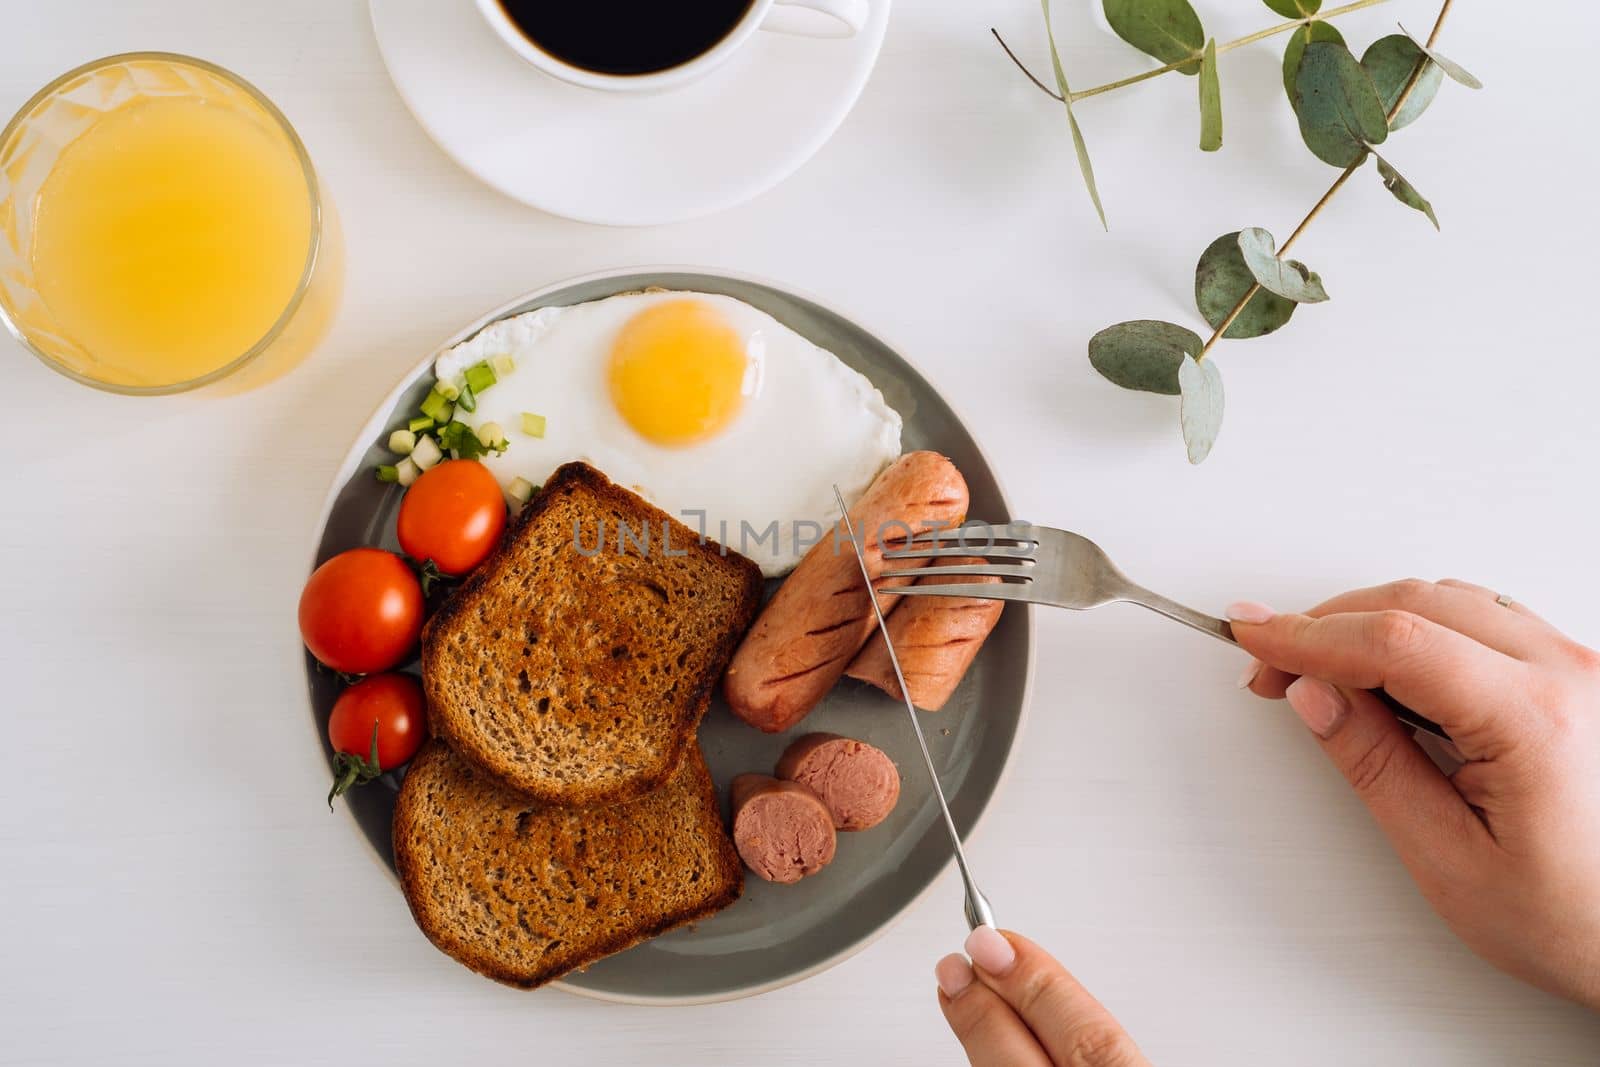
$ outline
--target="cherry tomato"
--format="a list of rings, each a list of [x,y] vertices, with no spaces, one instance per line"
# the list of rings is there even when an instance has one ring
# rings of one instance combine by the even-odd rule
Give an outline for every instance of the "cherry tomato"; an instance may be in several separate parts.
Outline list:
[[[368,677],[347,688],[335,702],[328,724],[329,739],[336,752],[334,785],[328,796],[330,807],[334,797],[412,759],[428,733],[422,689],[413,675],[390,673]]]
[[[332,557],[314,571],[303,590],[299,605],[299,625],[304,642],[315,658],[334,670],[357,675],[387,670],[403,660],[418,641],[423,619],[424,601],[418,580],[401,556],[375,548],[356,548]]]
[[[397,519],[397,536],[405,553],[419,562],[432,561],[441,573],[462,576],[480,564],[497,546],[506,524],[506,507],[500,487],[486,467],[475,460],[452,460],[439,463],[425,472],[406,490]]]

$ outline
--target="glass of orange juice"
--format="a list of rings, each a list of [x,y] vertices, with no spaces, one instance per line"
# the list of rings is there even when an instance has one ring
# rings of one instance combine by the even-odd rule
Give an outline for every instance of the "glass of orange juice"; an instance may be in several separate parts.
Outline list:
[[[253,86],[214,64],[171,53],[133,53],[101,59],[66,73],[36,94],[0,133],[0,321],[49,366],[84,384],[127,394],[164,394],[196,388],[253,364],[243,379],[272,377],[303,359],[330,323],[342,283],[342,246],[334,216],[304,146],[284,115]]]

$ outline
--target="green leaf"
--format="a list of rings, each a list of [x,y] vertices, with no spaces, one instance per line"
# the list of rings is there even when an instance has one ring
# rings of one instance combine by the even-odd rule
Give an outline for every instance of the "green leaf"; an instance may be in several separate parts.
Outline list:
[[[1374,153],[1377,163],[1378,171],[1386,189],[1400,202],[1424,214],[1433,224],[1436,230],[1440,229],[1438,220],[1430,203],[1396,170],[1382,157]]]
[[[1103,227],[1108,229],[1105,213],[1101,202],[1086,145],[1072,109],[1071,92],[1057,49],[1050,18],[1050,0],[1041,0],[1053,70],[1058,91],[1065,107],[1074,148],[1082,177]]]
[[[1216,43],[1214,38],[1206,42],[1199,78],[1199,101],[1201,116],[1200,150],[1208,152],[1217,151],[1222,146],[1223,134],[1223,117],[1216,54]]]
[[[1236,231],[1219,237],[1203,252],[1196,269],[1195,292],[1198,311],[1214,329],[1220,325],[1257,282],[1244,260],[1239,241],[1240,233]],[[1271,332],[1287,323],[1297,304],[1262,288],[1251,299],[1223,336],[1230,339],[1254,338]]]
[[[1190,464],[1200,464],[1208,456],[1220,431],[1224,410],[1224,391],[1221,376],[1214,361],[1199,362],[1194,358],[1186,356],[1179,368],[1178,375],[1181,392],[1181,426]]]
[[[1304,25],[1290,34],[1285,50],[1283,65],[1283,77],[1285,89],[1292,106],[1295,99],[1295,81],[1306,47],[1311,43],[1319,41],[1331,42],[1342,46],[1346,41],[1336,27],[1324,21],[1316,21]]]
[[[1280,259],[1275,252],[1275,240],[1269,232],[1261,228],[1248,228],[1240,232],[1238,242],[1245,265],[1255,280],[1266,290],[1297,303],[1315,303],[1325,301],[1329,298],[1319,276],[1299,261]]]
[[[1308,17],[1318,12],[1321,6],[1321,0],[1264,0],[1267,7],[1279,14],[1291,19]]]
[[[1425,66],[1405,104],[1389,123],[1391,132],[1408,125],[1421,115],[1433,101],[1443,80],[1443,69],[1429,59],[1411,38],[1402,34],[1393,34],[1373,42],[1362,56],[1361,64],[1371,76],[1386,115],[1392,110],[1419,63]]]
[[[1188,0],[1103,0],[1104,13],[1113,30],[1128,43],[1166,64],[1183,63],[1176,69],[1185,74],[1194,75],[1200,70],[1200,57],[1206,38],[1198,16]]]
[[[1388,133],[1386,116],[1371,77],[1345,46],[1329,42],[1314,42],[1307,46],[1296,77],[1295,104],[1303,139],[1315,156],[1336,167],[1354,167],[1365,158],[1369,146],[1383,143]]]
[[[1179,395],[1178,370],[1186,356],[1198,356],[1204,343],[1196,333],[1179,325],[1157,320],[1132,320],[1105,328],[1091,338],[1088,347],[1090,362],[1101,375],[1122,388],[1168,395]]]
[[[1416,44],[1418,48],[1443,70],[1445,74],[1458,83],[1470,89],[1483,89],[1482,82],[1454,61],[1416,40],[1403,25],[1399,25],[1400,30]]]

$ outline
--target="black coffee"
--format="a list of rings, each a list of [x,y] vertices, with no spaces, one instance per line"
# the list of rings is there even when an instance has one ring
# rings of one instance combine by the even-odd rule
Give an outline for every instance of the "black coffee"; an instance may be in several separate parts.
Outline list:
[[[614,75],[640,75],[658,72],[686,63],[710,50],[737,25],[750,8],[752,0],[691,0],[681,4],[666,0],[499,0],[507,16],[536,47],[566,64],[598,73]]]

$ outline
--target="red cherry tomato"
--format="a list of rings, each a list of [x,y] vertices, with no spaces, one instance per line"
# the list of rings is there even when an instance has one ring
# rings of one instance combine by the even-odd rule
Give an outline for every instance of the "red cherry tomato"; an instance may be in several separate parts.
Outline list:
[[[496,548],[506,524],[506,507],[500,487],[486,467],[475,460],[451,460],[440,463],[426,471],[406,490],[397,519],[398,540],[407,555],[420,562],[431,560],[441,573],[462,576],[476,567]]]
[[[418,640],[423,620],[424,601],[418,580],[404,560],[396,554],[374,548],[356,548],[332,557],[314,571],[303,590],[299,605],[299,625],[304,642],[315,658],[334,670],[356,675],[387,670],[405,659]]]
[[[392,673],[373,675],[348,687],[336,700],[328,724],[329,739],[336,752],[334,784],[328,799],[331,807],[332,798],[411,760],[427,735],[423,693],[418,681],[412,675]]]

